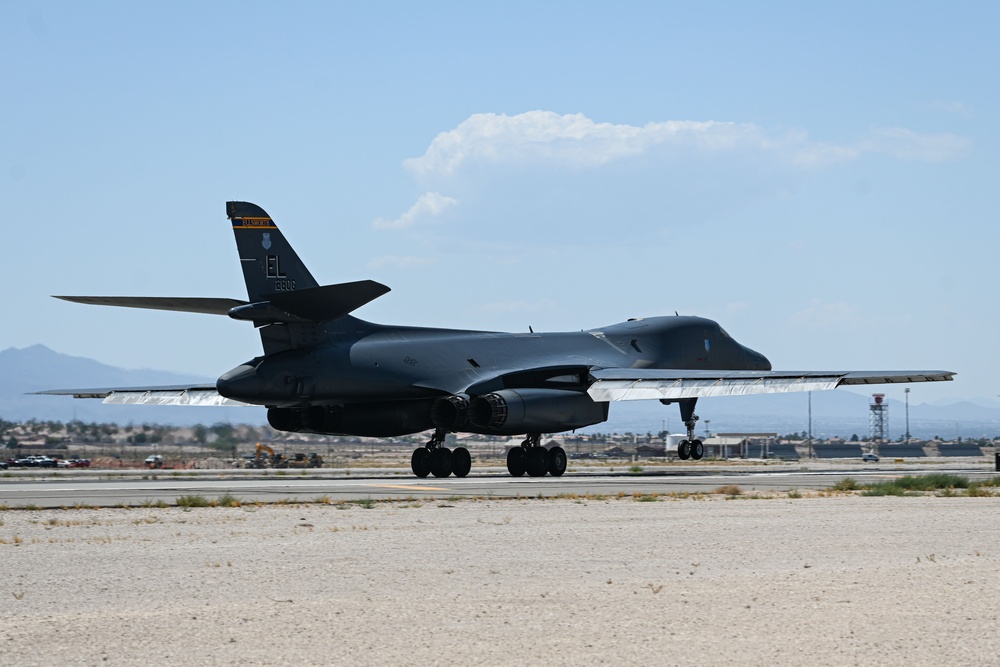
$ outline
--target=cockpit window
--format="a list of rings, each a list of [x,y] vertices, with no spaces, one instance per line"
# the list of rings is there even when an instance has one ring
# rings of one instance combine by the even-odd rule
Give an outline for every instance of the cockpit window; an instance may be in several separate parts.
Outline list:
[[[719,331],[722,337],[728,339],[732,337],[724,330],[720,326]]]

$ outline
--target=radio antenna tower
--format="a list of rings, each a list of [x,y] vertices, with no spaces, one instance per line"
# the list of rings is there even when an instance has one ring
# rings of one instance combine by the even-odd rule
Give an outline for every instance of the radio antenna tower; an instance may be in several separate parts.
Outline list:
[[[873,401],[870,405],[870,439],[875,449],[882,443],[886,441],[886,435],[888,431],[888,406],[884,401],[885,395],[881,393],[872,394]]]

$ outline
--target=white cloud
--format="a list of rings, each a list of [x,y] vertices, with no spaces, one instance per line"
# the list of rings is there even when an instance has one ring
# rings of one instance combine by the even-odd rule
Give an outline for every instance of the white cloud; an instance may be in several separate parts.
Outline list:
[[[888,154],[899,159],[932,162],[954,159],[964,153],[970,146],[969,139],[951,134],[922,135],[903,128],[885,128],[872,131],[870,137],[860,145],[867,151]]]
[[[434,192],[422,194],[408,210],[395,220],[385,220],[381,218],[375,220],[372,225],[378,229],[403,229],[412,226],[422,218],[437,216],[458,203],[457,199]]]
[[[644,153],[652,146],[665,143],[698,145],[710,150],[726,150],[738,145],[761,147],[768,142],[756,126],[712,121],[669,121],[638,126],[595,122],[582,114],[561,115],[553,112],[538,110],[511,116],[491,113],[474,114],[453,130],[439,133],[423,156],[406,160],[404,166],[416,174],[437,173],[451,173],[466,161],[511,162],[526,160],[544,160],[571,165],[597,166],[613,160]]]
[[[434,259],[427,257],[386,255],[375,258],[368,262],[367,267],[373,269],[387,268],[404,269],[410,269],[429,265],[434,263]]]
[[[613,161],[644,154],[656,147],[707,155],[726,154],[769,155],[778,160],[800,166],[817,166],[856,159],[866,152],[887,153],[900,159],[931,160],[947,159],[958,156],[968,145],[967,139],[950,134],[924,135],[898,128],[873,131],[870,136],[858,142],[840,145],[814,141],[803,131],[769,132],[755,124],[711,121],[674,121],[652,122],[642,126],[596,122],[581,114],[566,114],[537,110],[514,115],[484,113],[472,115],[453,129],[438,134],[422,156],[405,160],[403,165],[417,176],[451,174],[468,162],[507,163],[545,162],[577,167],[595,167]]]
[[[930,103],[929,108],[935,111],[941,111],[958,116],[965,119],[970,119],[974,117],[974,110],[968,106],[961,102],[956,101],[952,102],[947,102],[940,100],[935,100]]]

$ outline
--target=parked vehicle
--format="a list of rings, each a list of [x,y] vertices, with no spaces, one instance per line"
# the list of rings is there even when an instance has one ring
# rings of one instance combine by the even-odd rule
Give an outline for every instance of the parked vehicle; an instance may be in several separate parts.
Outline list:
[[[878,456],[872,452],[868,452],[862,454],[861,458],[863,462],[877,462],[880,460]]]

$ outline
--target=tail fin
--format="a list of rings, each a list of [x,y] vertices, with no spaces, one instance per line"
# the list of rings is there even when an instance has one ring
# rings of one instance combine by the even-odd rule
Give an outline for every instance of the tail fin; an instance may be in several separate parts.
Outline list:
[[[231,218],[250,303],[260,301],[264,295],[318,287],[318,284],[267,213],[257,205],[246,202],[227,202],[227,216]]]

